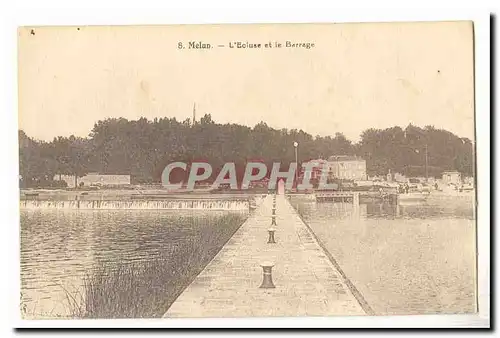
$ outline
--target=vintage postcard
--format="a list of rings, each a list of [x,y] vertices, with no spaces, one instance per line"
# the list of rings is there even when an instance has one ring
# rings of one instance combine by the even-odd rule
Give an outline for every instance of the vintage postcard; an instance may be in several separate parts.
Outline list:
[[[428,314],[473,314],[478,311],[474,83],[474,25],[469,21],[384,23],[22,27],[18,28],[20,240],[20,312],[23,319],[210,318],[421,315]]]

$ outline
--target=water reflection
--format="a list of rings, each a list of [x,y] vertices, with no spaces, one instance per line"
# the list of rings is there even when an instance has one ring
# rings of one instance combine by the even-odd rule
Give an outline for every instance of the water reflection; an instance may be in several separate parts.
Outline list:
[[[400,205],[382,204],[363,204],[356,208],[349,204],[321,203],[295,199],[294,203],[319,238],[337,260],[344,271],[377,314],[469,313],[475,311],[475,225],[472,198],[468,200],[431,200]]]
[[[474,218],[474,214],[471,201],[462,201],[447,203],[440,203],[439,201],[432,201],[418,202],[408,202],[400,204],[382,203],[373,203],[361,205],[361,208],[366,208],[366,218],[378,218],[393,219],[397,218],[406,219],[413,219],[418,218],[422,219],[437,218],[457,218],[472,219]]]
[[[240,222],[248,215],[243,212],[219,212],[139,211],[129,211],[119,210],[113,211],[21,210],[21,281],[22,303],[26,305],[25,314],[29,317],[34,316],[38,318],[68,315],[68,294],[77,295],[82,286],[82,277],[93,269],[104,264],[115,267],[133,262],[151,260],[170,251],[216,226],[227,226],[220,219],[229,215],[235,215],[234,221]]]

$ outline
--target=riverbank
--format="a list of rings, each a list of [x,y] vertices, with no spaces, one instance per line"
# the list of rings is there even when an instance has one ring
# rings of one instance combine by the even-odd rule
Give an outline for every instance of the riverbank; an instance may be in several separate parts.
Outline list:
[[[84,318],[154,318],[161,317],[179,295],[203,269],[221,249],[243,223],[244,218],[232,215],[221,218],[213,229],[206,229],[197,236],[168,252],[163,253],[157,258],[150,261],[121,266],[117,269],[107,266],[102,266],[94,270],[92,274],[86,277],[84,290],[85,296],[85,305],[83,314],[78,307],[74,314]]]
[[[237,213],[139,213],[127,211],[112,211],[108,213],[73,213],[29,212],[21,211],[21,282],[23,317],[31,319],[52,318],[152,318],[161,316],[177,296],[206,265],[247,218],[249,214]]]

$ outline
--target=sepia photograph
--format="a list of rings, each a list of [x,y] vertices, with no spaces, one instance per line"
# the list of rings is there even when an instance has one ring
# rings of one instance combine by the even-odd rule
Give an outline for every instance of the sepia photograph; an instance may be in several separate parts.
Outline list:
[[[23,26],[18,28],[18,114],[20,242],[19,313],[23,320],[136,319],[370,316],[478,314],[477,176],[474,71],[474,24],[471,20],[433,22],[160,25],[100,26]]]

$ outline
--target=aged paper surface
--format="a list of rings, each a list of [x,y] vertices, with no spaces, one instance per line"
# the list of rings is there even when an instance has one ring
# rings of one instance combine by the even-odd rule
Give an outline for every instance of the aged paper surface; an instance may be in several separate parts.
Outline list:
[[[378,315],[476,313],[475,129],[474,125],[473,24],[465,22],[323,24],[19,27],[19,123],[21,243],[21,313],[24,318],[131,318]]]

